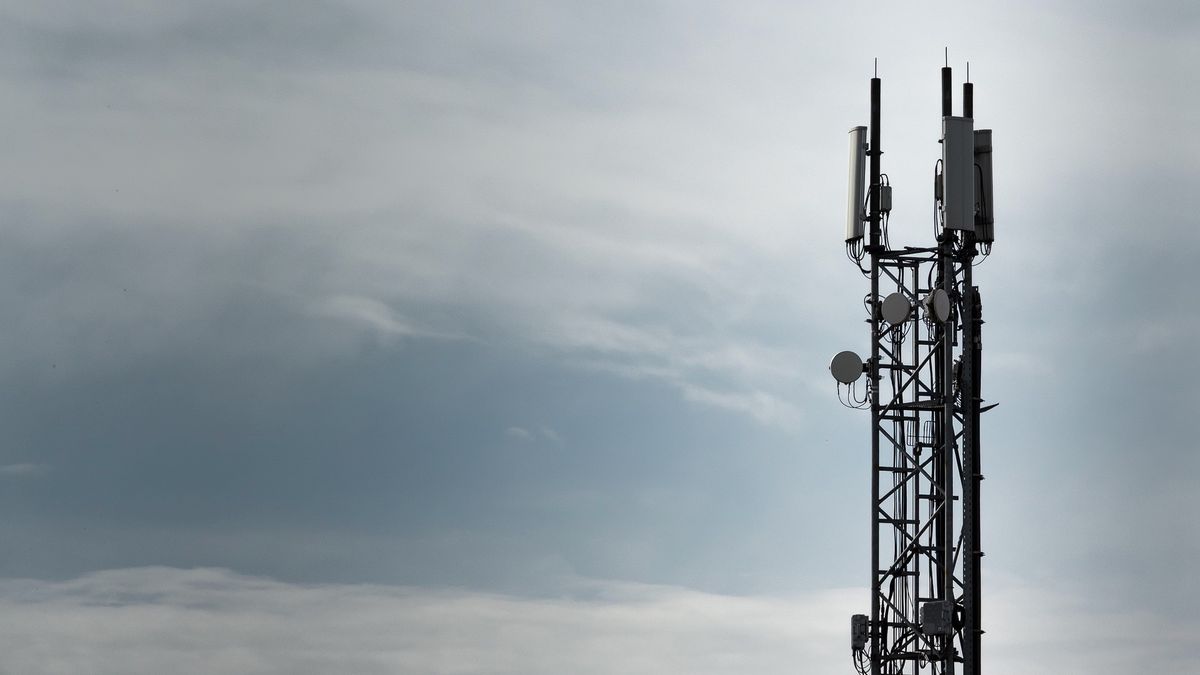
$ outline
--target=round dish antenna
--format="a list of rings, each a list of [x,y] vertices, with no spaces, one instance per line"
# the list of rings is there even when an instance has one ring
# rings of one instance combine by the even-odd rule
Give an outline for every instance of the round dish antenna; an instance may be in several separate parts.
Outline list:
[[[947,321],[950,317],[951,304],[947,292],[943,289],[935,289],[924,298],[922,303],[924,306],[926,316],[929,320],[940,323]]]
[[[864,364],[861,358],[857,354],[852,351],[842,351],[835,356],[831,362],[830,366],[830,370],[834,378],[839,382],[845,384],[851,384],[861,377],[864,371]]]
[[[903,293],[896,292],[887,296],[882,303],[881,310],[881,315],[884,320],[893,325],[898,325],[903,323],[911,317],[912,306],[908,299]]]

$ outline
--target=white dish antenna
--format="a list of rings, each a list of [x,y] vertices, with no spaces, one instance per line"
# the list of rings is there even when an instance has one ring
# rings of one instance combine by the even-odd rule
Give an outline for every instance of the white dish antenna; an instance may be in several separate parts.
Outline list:
[[[843,384],[851,384],[858,380],[862,375],[864,371],[864,364],[861,358],[853,351],[842,351],[835,356],[831,362],[830,366],[830,370],[834,378],[839,382]]]
[[[902,324],[910,318],[912,311],[912,305],[909,300],[903,293],[896,292],[887,296],[882,303],[881,308],[881,315],[884,320],[893,326]]]
[[[942,323],[948,320],[950,316],[951,305],[949,296],[945,290],[938,288],[929,293],[922,301],[927,319],[937,323]]]

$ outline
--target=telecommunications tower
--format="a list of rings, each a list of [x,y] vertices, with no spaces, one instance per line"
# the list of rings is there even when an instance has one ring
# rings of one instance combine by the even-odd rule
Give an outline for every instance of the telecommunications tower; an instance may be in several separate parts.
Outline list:
[[[933,245],[893,247],[887,233],[893,197],[889,178],[881,171],[880,78],[870,79],[870,126],[850,129],[850,167],[846,246],[848,255],[871,284],[864,301],[870,328],[870,355],[865,361],[849,350],[835,355],[830,367],[844,405],[871,410],[871,614],[851,617],[851,650],[856,671],[864,675],[955,674],[980,675],[981,618],[980,595],[980,414],[994,406],[982,406],[980,382],[982,310],[978,286],[974,286],[972,268],[989,254],[993,241],[991,130],[974,129],[972,83],[964,83],[961,117],[952,113],[951,68],[941,70],[941,147],[935,170]]]

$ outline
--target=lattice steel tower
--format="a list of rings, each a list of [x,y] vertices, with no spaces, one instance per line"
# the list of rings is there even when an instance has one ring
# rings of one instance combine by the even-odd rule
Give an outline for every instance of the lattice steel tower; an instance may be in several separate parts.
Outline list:
[[[850,184],[846,240],[848,255],[871,284],[864,302],[870,328],[870,356],[865,361],[852,352],[840,352],[830,364],[842,402],[871,412],[871,614],[851,618],[851,649],[856,670],[869,675],[895,675],[919,673],[979,675],[981,635],[980,578],[980,414],[992,406],[982,406],[980,381],[982,310],[979,292],[973,281],[973,267],[990,253],[993,237],[991,131],[974,129],[972,83],[963,84],[963,115],[952,115],[950,67],[942,68],[942,113],[941,156],[935,165],[934,246],[893,248],[887,236],[892,197],[889,178],[881,172],[880,78],[871,78],[870,126],[850,130]]]

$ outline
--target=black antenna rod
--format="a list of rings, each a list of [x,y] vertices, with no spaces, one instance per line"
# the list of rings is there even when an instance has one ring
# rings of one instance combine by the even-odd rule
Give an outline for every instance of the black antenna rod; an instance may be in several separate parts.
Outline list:
[[[876,302],[879,295],[881,239],[880,187],[881,173],[881,81],[876,75],[870,82],[869,169],[870,173],[869,248],[871,259],[871,271],[870,278],[872,303]],[[880,551],[880,532],[879,511],[876,499],[880,489],[880,434],[872,434],[872,487],[871,510],[872,517],[871,566],[872,592],[876,593],[881,581],[881,570],[877,563]],[[878,363],[881,351],[879,341],[872,339],[871,365],[869,370],[873,427],[879,427],[881,414],[879,374],[874,364]],[[872,658],[883,653],[885,632],[878,628],[880,620],[880,603],[873,598],[870,620],[870,651]],[[880,314],[872,310],[871,329],[873,335],[880,334]],[[878,665],[872,665],[871,675],[882,675]]]
[[[967,62],[966,69],[967,76],[966,81],[963,86],[963,116],[967,118],[973,118],[973,85],[970,81],[969,66],[969,62]]]
[[[879,246],[878,236],[880,227],[881,213],[879,199],[879,187],[881,180],[880,160],[882,153],[880,148],[881,138],[880,124],[881,112],[881,79],[875,76],[870,83],[871,108],[870,115],[869,145],[870,199],[870,245],[874,248]]]
[[[948,46],[946,49],[946,65],[941,69],[942,81],[942,116],[947,117],[952,116],[951,69],[948,65]]]

